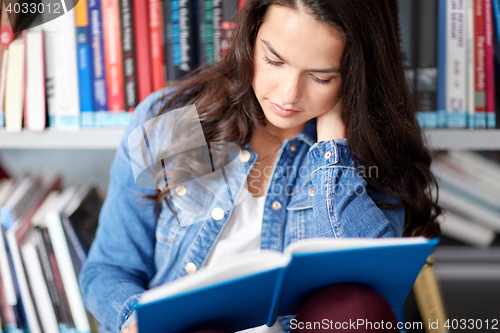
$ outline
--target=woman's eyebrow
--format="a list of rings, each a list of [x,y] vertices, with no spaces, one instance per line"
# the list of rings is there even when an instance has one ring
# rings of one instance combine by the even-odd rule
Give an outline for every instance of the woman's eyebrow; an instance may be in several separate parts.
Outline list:
[[[328,69],[311,69],[305,70],[309,72],[322,73],[336,73],[340,74],[341,73],[340,69],[336,68],[332,68]],[[261,39],[261,42],[267,47],[269,51],[275,55],[276,57],[285,62],[287,61],[275,50],[274,49],[268,41]]]

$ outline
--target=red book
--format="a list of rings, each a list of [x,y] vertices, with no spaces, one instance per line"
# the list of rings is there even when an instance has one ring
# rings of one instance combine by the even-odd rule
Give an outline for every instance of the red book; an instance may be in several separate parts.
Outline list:
[[[125,112],[125,102],[124,81],[120,23],[119,0],[101,0],[102,8],[104,56],[105,63],[106,83],[106,89],[108,96],[108,111],[113,112]]]
[[[142,0],[133,0],[133,9],[134,15],[133,15],[135,39],[136,61],[137,80],[138,92],[138,101],[140,102],[146,98],[153,91],[152,78],[150,38],[149,34],[148,1]]]
[[[495,115],[495,88],[494,65],[493,33],[493,28],[492,5],[491,0],[485,0],[484,6],[485,36],[485,61],[486,83],[486,108],[487,120],[492,119],[488,117],[488,113],[493,116]],[[489,127],[495,128],[495,122],[489,121],[487,125]]]
[[[484,8],[484,0],[474,0],[474,58],[475,76],[474,80],[475,90],[475,112],[485,112],[486,75],[485,70],[485,31]]]
[[[149,0],[149,28],[151,40],[151,58],[152,74],[153,90],[155,91],[160,89],[165,86],[165,64],[163,39],[162,28],[163,25],[162,20],[162,6],[160,0]]]

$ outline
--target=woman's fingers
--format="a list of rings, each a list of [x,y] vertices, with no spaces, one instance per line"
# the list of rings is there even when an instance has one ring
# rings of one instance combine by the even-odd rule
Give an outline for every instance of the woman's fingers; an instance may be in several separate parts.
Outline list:
[[[130,326],[122,330],[122,333],[136,333],[138,332],[137,325],[137,320],[135,319],[131,322]]]

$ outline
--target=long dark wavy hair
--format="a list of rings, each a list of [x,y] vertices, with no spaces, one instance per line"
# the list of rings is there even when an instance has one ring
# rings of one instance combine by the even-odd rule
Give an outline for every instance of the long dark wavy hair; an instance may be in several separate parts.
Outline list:
[[[163,97],[158,101],[162,106],[159,115],[179,104],[195,102],[203,130],[207,142],[233,142],[242,147],[249,142],[255,129],[266,124],[266,119],[252,88],[254,43],[259,29],[265,18],[268,8],[272,5],[284,6],[296,10],[304,9],[318,20],[328,23],[338,30],[344,37],[344,49],[341,64],[342,85],[341,94],[345,108],[342,115],[345,126],[348,145],[353,158],[363,166],[376,166],[383,177],[371,178],[365,177],[369,188],[385,193],[397,199],[400,205],[377,202],[378,207],[389,209],[403,208],[405,212],[404,236],[422,235],[433,238],[441,233],[436,218],[442,212],[430,189],[438,184],[430,172],[431,156],[424,144],[422,132],[416,121],[413,100],[404,73],[400,48],[397,0],[247,0],[245,7],[239,14],[232,34],[230,46],[224,59],[208,68],[199,68],[176,84],[179,89],[172,95]],[[168,195],[172,186],[156,194],[155,207],[159,206]]]

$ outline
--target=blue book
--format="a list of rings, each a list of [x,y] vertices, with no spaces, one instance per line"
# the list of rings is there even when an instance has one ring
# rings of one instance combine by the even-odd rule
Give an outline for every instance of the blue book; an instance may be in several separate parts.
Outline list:
[[[265,324],[272,326],[278,316],[296,314],[303,303],[320,290],[333,284],[342,283],[358,283],[371,287],[382,295],[395,310],[401,308],[427,258],[439,241],[422,237],[406,238],[364,239],[360,238],[340,239],[311,239],[299,241],[288,246],[283,253],[264,250],[258,253],[248,253],[229,260],[220,265],[201,269],[193,274],[145,292],[136,308],[139,332],[181,332],[215,328],[237,331]]]
[[[87,1],[81,0],[75,8],[76,37],[77,47],[78,69],[81,119],[81,127],[93,127],[94,96],[93,91],[92,68],[92,62],[90,38],[88,15],[88,8]]]
[[[99,112],[100,111],[108,111],[107,99],[106,80],[104,57],[104,51],[102,27],[102,17],[101,0],[88,0],[89,34],[92,42],[90,43],[92,55],[92,71],[93,93],[94,106],[93,111]],[[101,124],[99,124],[96,116],[96,126],[101,128]]]
[[[446,78],[446,16],[447,18],[446,7],[447,3],[446,0],[438,0],[438,23],[437,64],[438,73],[437,84],[437,127],[442,128],[446,127]]]

